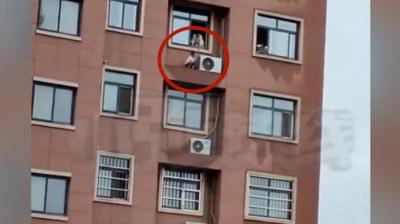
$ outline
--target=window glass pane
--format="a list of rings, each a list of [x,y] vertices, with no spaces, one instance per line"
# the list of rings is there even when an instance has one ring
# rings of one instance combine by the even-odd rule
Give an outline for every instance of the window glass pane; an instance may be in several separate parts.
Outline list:
[[[104,87],[103,107],[103,111],[106,111],[117,112],[117,103],[118,91],[118,87],[114,85],[111,85],[105,84]]]
[[[280,112],[274,112],[274,128],[273,132],[274,136],[282,136],[282,113]]]
[[[31,210],[34,211],[44,212],[45,188],[46,186],[46,178],[43,177],[33,176],[31,178]]]
[[[72,115],[73,92],[72,90],[62,89],[56,89],[55,94],[54,110],[53,121],[57,122],[66,123],[72,123],[71,117]]]
[[[32,117],[36,119],[46,120],[50,121],[51,120],[53,101],[53,87],[46,86],[35,84],[34,94],[34,100],[33,113]]]
[[[121,87],[120,86],[119,91],[118,111],[122,113],[128,114],[132,114],[132,89],[130,88],[125,88]]]
[[[264,96],[258,95],[254,95],[252,99],[253,101],[253,105],[256,105],[266,107],[272,107],[272,98]]]
[[[126,74],[115,72],[108,70],[105,73],[105,81],[111,82],[128,85],[134,85],[134,76],[131,74]]]
[[[124,19],[124,28],[132,30],[136,30],[138,28],[136,27],[137,21],[137,6],[132,4],[125,4]]]
[[[264,217],[268,217],[268,210],[263,208],[250,208],[249,210],[249,214],[251,215]]]
[[[296,35],[292,34],[290,36],[289,56],[291,58],[296,58],[296,53],[297,40]]]
[[[59,31],[65,33],[76,35],[78,34],[79,12],[79,3],[77,2],[67,1],[63,0],[62,3],[61,7],[60,26]]]
[[[186,12],[178,11],[174,10],[173,13],[174,16],[177,16],[186,18],[190,18],[190,14]]]
[[[40,5],[39,25],[38,23],[39,28],[41,28],[49,30],[57,31],[58,27],[59,6],[60,2],[59,0],[41,0]]]
[[[114,1],[110,1],[109,18],[109,25],[112,26],[118,27],[122,27],[122,23],[123,7],[123,3],[121,2]]]
[[[172,42],[174,43],[186,45],[189,45],[189,40],[190,32],[188,31],[183,31],[176,35],[172,38]],[[190,26],[190,21],[186,19],[174,18],[173,21],[173,31],[183,27]]]
[[[172,89],[168,89],[168,94],[169,96],[173,96],[181,98],[184,98],[185,97],[185,93],[180,91],[177,91]]]
[[[208,16],[206,15],[192,14],[191,15],[191,19],[198,20],[206,22],[208,22]]]
[[[203,95],[199,94],[195,94],[187,93],[187,97],[188,99],[202,102],[203,100]]]
[[[280,109],[292,111],[294,111],[294,102],[289,100],[275,99],[274,102],[274,107]]]
[[[47,193],[46,200],[46,212],[48,213],[63,214],[65,213],[64,209],[65,203],[66,183],[66,180],[58,179],[53,179],[49,178],[48,181]]]
[[[202,125],[202,105],[201,103],[197,103],[187,102],[186,106],[186,110],[185,127],[199,129],[201,129]]]
[[[168,106],[167,123],[173,125],[178,125],[183,126],[184,124],[184,101],[182,100],[170,98],[168,100]]]
[[[288,56],[289,40],[289,34],[284,32],[274,31],[276,30],[270,30],[269,36],[270,34],[269,45],[269,53],[275,55],[279,56],[286,57]]]
[[[281,20],[279,20],[278,23],[278,28],[281,29],[294,32],[297,32],[297,23]]]
[[[258,15],[256,18],[256,21],[257,25],[268,26],[266,27],[276,28],[277,24],[276,26],[277,20],[269,17],[263,16]]]
[[[252,114],[251,129],[253,133],[263,134],[267,135],[271,135],[272,129],[272,111],[255,107],[253,107]]]

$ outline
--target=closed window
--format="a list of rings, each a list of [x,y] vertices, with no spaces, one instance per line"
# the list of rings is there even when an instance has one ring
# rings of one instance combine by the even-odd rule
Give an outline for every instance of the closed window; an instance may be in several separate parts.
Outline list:
[[[70,35],[79,36],[80,22],[81,4],[82,4],[80,0],[40,0],[40,3],[38,19],[38,29],[44,30],[66,34]]]
[[[122,201],[131,202],[131,192],[130,194],[132,188],[131,183],[133,175],[133,156],[129,156],[114,154],[100,153],[98,159],[98,169],[97,180],[96,195],[98,199],[109,199],[118,201]]]
[[[131,31],[138,32],[140,28],[141,8],[142,0],[109,0],[108,25],[109,27],[114,28]]]
[[[33,173],[31,177],[31,209],[33,213],[43,213],[53,215],[60,215],[65,216],[67,213],[67,204],[68,192],[69,178],[65,177],[57,176],[53,176]]]
[[[299,44],[300,22],[298,21],[290,20],[268,15],[258,12],[255,19],[256,25],[256,29],[255,33],[256,37],[256,43],[255,50],[256,54],[261,55],[267,55],[291,59],[297,60],[299,57]]]
[[[102,108],[103,112],[117,114],[122,115],[133,116],[135,112],[137,73],[130,73],[107,69],[106,69],[104,74],[103,91],[103,97]]]
[[[185,27],[190,26],[199,26],[209,28],[210,26],[210,12],[194,9],[187,8],[178,6],[174,6],[172,13],[172,31]],[[184,31],[176,35],[172,39],[172,44],[187,46],[200,49],[208,49],[209,37],[206,32],[194,30]]]
[[[74,108],[76,89],[74,88],[64,86],[41,82],[34,82],[33,103],[32,119],[34,120],[55,123],[72,125],[73,123]]]
[[[294,139],[295,137],[294,133],[295,127],[296,111],[297,101],[295,100],[282,98],[268,95],[264,95],[260,93],[253,93],[252,96],[251,117],[250,128],[251,134],[275,137],[279,138]]]
[[[251,219],[268,221],[275,220],[290,221],[292,222],[295,205],[294,201],[295,195],[295,180],[292,178],[278,178],[264,174],[249,172],[247,176],[246,213],[246,218]]]
[[[166,124],[170,126],[180,127],[184,128],[200,130],[204,130],[205,112],[205,105],[206,97],[201,94],[196,94],[186,93],[170,89],[167,89],[166,98],[167,102],[166,103]]]
[[[160,198],[160,210],[164,211],[177,212],[199,213],[202,209],[203,185],[203,173],[200,171],[191,171],[186,169],[180,168],[173,168],[165,167],[161,169]]]

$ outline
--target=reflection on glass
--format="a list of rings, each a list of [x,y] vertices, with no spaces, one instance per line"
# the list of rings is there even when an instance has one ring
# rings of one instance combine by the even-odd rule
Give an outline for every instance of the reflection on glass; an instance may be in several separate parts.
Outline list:
[[[78,34],[79,12],[79,4],[78,2],[66,1],[62,1],[61,10],[60,21],[60,25],[59,30],[60,32],[69,34],[76,35]]]

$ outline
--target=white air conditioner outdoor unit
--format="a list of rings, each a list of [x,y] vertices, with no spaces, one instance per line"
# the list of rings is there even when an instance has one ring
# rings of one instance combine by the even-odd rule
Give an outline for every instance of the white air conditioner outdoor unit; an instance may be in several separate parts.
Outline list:
[[[213,57],[206,55],[200,55],[200,65],[199,70],[201,71],[205,71],[209,72],[218,73],[220,74],[222,71],[222,59],[217,57]]]
[[[211,140],[208,139],[192,138],[190,140],[190,153],[202,155],[210,155],[211,144]]]

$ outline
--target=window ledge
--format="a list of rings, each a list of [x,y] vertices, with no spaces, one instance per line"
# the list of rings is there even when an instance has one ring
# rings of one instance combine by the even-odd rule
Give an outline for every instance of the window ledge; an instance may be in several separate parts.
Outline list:
[[[294,221],[292,220],[286,220],[270,218],[266,218],[254,216],[248,215],[246,213],[245,220],[253,221],[266,222],[270,223],[287,224],[294,224]]]
[[[45,214],[37,213],[31,213],[31,217],[33,218],[42,219],[55,220],[59,221],[63,221],[67,222],[69,220],[67,216],[61,216]]]
[[[31,120],[31,124],[34,125],[43,126],[48,127],[61,129],[70,130],[74,131],[76,129],[75,126],[63,124],[58,124],[47,122],[38,121],[34,120]]]
[[[164,208],[159,208],[158,211],[162,213],[176,214],[180,215],[184,215],[195,216],[199,217],[203,216],[203,215],[202,211],[190,211],[180,210]]]
[[[299,144],[299,143],[298,139],[279,138],[277,137],[265,136],[263,135],[250,133],[249,136],[250,138],[266,140],[280,142],[292,144]]]
[[[196,52],[198,53],[210,55],[212,54],[212,50],[210,49],[200,49],[187,46],[183,46],[171,43],[170,41],[168,44],[169,49],[170,48],[175,49],[184,50],[192,52]]]
[[[131,35],[141,37],[143,37],[143,33],[141,32],[132,31],[121,29],[109,27],[107,25],[106,30],[106,31],[119,33]]]
[[[104,117],[108,117],[120,119],[124,119],[126,120],[137,121],[138,119],[138,117],[136,116],[122,115],[109,113],[103,112],[102,113],[101,111],[100,116]]]
[[[165,125],[164,123],[163,128],[166,129],[177,131],[189,133],[203,135],[207,135],[208,132],[205,130],[199,130],[187,128],[181,127],[173,126],[166,124]]]
[[[130,206],[132,206],[132,202],[118,199],[113,199],[103,198],[95,197],[93,201],[95,202],[104,203],[119,205]]]
[[[82,41],[82,38],[80,36],[76,36],[64,34],[58,33],[56,32],[46,31],[38,29],[37,28],[36,33],[39,34],[47,36],[55,37],[69,40],[78,41]]]
[[[275,56],[259,54],[255,53],[253,53],[253,57],[267,59],[289,63],[301,65],[302,63],[302,61],[298,59],[292,59],[279,57]]]

